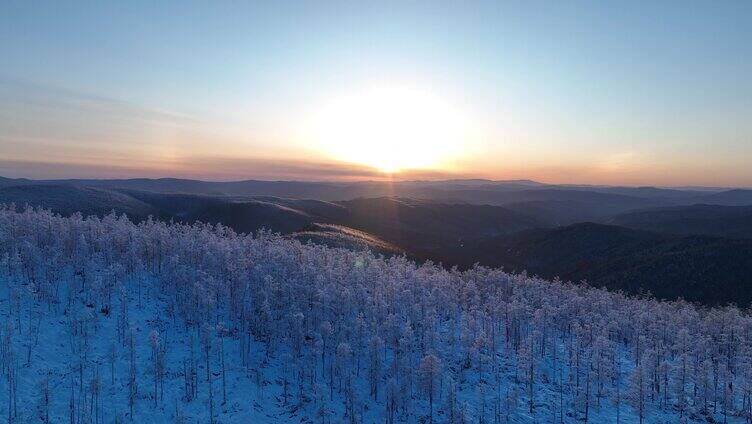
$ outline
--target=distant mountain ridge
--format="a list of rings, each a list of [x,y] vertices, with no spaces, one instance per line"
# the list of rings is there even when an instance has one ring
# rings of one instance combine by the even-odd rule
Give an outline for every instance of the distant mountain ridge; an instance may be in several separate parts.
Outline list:
[[[448,191],[457,190],[476,190],[497,192],[545,189],[613,194],[642,198],[667,198],[702,197],[724,192],[751,192],[752,190],[738,189],[722,189],[706,188],[712,192],[701,190],[682,190],[670,188],[644,187],[597,186],[565,184],[560,185],[544,183],[528,180],[497,180],[473,179],[390,181],[323,182],[250,180],[219,182],[175,178],[91,179],[31,180],[22,178],[15,179],[0,177],[0,186],[19,185],[71,185],[97,187],[113,189],[127,189],[168,193],[230,195],[265,195],[326,200],[349,200],[357,197],[400,196],[409,197],[413,191],[434,190]],[[740,194],[746,202],[747,194]],[[324,199],[318,197],[335,197],[332,199]]]
[[[555,185],[526,180],[497,181],[478,179],[431,181],[369,181],[345,182],[266,181],[256,180],[217,182],[171,178],[150,179],[149,178],[101,180],[84,179],[36,181],[21,179],[0,179],[0,187],[16,185],[46,185],[86,187],[121,191],[125,190],[166,194],[249,197],[263,196],[303,200],[308,199],[323,201],[347,201],[360,198],[401,197],[447,204],[467,204],[501,206],[545,222],[546,226],[566,225],[587,221],[603,222],[615,215],[641,209],[689,205],[700,203],[724,205],[752,204],[752,190],[736,189],[720,191],[685,190],[651,187],[621,187],[574,185]]]

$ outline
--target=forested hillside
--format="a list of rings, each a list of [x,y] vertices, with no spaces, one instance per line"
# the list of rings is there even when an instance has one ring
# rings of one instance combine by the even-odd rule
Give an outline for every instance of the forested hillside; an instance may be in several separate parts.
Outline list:
[[[721,305],[732,303],[745,307],[752,303],[752,240],[699,236],[682,236],[657,233],[616,226],[588,223],[582,223],[553,229],[536,229],[517,233],[507,237],[489,237],[446,252],[448,257],[468,267],[476,262],[488,266],[503,267],[509,271],[529,273],[551,279],[556,277],[573,281],[585,281],[590,285],[633,294],[649,293],[661,299],[683,299],[708,305]]]
[[[479,267],[463,272],[416,264],[400,257],[385,259],[367,253],[309,245],[267,234],[240,235],[223,226],[171,224],[150,220],[135,225],[123,217],[62,217],[43,211],[1,209],[0,214],[0,371],[2,375],[0,413],[8,422],[103,423],[119,422],[212,423],[263,422],[369,423],[424,422],[448,423],[551,422],[619,422],[748,421],[752,407],[752,318],[734,307],[704,309],[685,303],[640,299],[577,285],[542,280]]]
[[[609,223],[637,229],[668,233],[688,235],[704,235],[743,239],[752,239],[752,206],[726,206],[698,204],[698,205],[639,210],[615,216],[608,220]]]

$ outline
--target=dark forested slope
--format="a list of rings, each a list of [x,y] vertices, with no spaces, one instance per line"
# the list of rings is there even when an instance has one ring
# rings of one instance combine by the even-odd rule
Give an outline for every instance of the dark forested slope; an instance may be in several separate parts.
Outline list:
[[[105,215],[112,211],[123,213],[135,218],[143,218],[151,214],[157,214],[157,210],[149,204],[133,197],[128,194],[110,190],[104,190],[99,188],[44,184],[0,187],[0,204],[15,204],[18,209],[26,206],[43,207],[63,215],[68,215],[79,212],[85,215]]]
[[[668,233],[688,235],[706,235],[731,238],[752,238],[752,206],[691,205],[674,207],[640,210],[618,215],[610,219],[609,223],[637,229]]]
[[[451,252],[447,255],[448,261],[466,265],[476,262],[492,266],[502,266],[509,270],[523,271],[549,278],[557,277],[574,281],[587,280],[591,285],[633,293],[648,292],[660,298],[682,298],[708,304],[721,304],[732,302],[745,306],[752,301],[752,240],[736,240],[703,236],[671,236],[620,227],[588,223],[584,223],[555,229],[545,229],[522,232],[511,237],[495,237],[482,240]]]

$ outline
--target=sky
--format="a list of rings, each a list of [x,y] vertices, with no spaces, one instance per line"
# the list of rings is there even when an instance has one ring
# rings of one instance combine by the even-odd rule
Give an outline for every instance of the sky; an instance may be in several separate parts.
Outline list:
[[[36,178],[89,178],[180,177],[213,180],[262,179],[320,180],[481,178],[500,179],[531,179],[548,182],[635,185],[752,186],[752,11],[752,1],[651,1],[325,2],[13,1],[0,2],[0,176]]]

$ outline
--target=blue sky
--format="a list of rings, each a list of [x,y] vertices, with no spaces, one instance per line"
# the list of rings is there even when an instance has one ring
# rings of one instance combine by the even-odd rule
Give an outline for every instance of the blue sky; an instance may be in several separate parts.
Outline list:
[[[456,139],[453,154],[429,169],[405,170],[404,177],[478,176],[492,178],[531,178],[554,182],[633,184],[752,185],[752,3],[747,1],[697,2],[335,2],[58,2],[10,1],[0,4],[0,175],[34,177],[182,176],[212,179],[259,178],[377,178],[380,173],[367,163],[348,163],[317,145],[319,140],[307,133],[308,120],[328,99],[357,93],[375,85],[399,85],[429,93],[472,121],[473,139]]]

